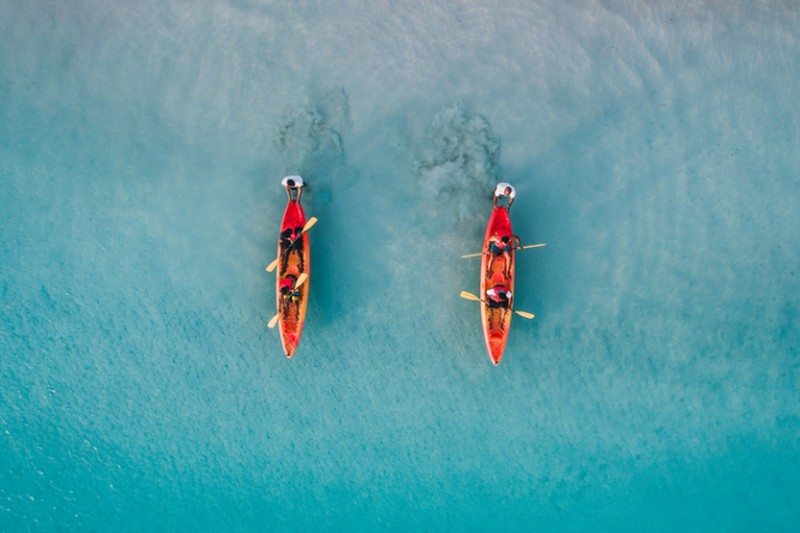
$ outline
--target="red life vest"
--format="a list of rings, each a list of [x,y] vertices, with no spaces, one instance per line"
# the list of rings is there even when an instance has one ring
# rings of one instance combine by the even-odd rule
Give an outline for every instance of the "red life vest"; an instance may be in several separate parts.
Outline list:
[[[493,288],[486,291],[486,296],[491,300],[497,303],[500,303],[504,301],[501,295],[506,296],[506,301],[510,299],[511,294],[507,287],[503,285],[497,284]]]
[[[289,275],[282,279],[279,285],[279,291],[285,298],[289,298],[293,300],[300,295],[299,290],[295,287],[297,279],[294,275]]]

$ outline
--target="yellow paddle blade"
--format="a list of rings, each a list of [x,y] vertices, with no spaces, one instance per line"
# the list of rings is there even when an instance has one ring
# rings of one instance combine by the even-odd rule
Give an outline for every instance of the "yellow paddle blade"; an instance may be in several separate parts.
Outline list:
[[[514,312],[520,316],[527,319],[532,319],[536,316],[534,314],[515,310]]]
[[[295,284],[295,288],[299,288],[308,278],[308,275],[304,272],[299,275],[299,276]]]
[[[274,261],[269,264],[266,268],[266,269],[267,272],[271,272],[275,270],[275,269],[278,265],[279,261],[279,259],[275,259]]]
[[[462,255],[461,258],[469,258],[478,257],[484,254],[483,253],[482,251],[481,253],[477,253],[471,254]]]
[[[278,321],[280,316],[280,313],[278,313],[268,322],[267,327],[271,329],[274,328]]]
[[[318,219],[315,217],[311,217],[307,222],[303,228],[302,233],[306,232],[317,223]]]

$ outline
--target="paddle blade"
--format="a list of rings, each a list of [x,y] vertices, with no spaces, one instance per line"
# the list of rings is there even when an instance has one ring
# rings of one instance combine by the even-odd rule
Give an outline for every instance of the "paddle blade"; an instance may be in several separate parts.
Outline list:
[[[317,218],[312,216],[307,222],[303,228],[302,233],[306,232],[317,223],[318,219]]]
[[[295,284],[295,288],[298,288],[303,285],[308,278],[308,275],[304,272],[299,275],[299,276]]]
[[[274,328],[278,321],[280,316],[280,313],[278,313],[268,322],[267,327],[271,329]]]
[[[532,319],[536,316],[534,314],[526,312],[520,311],[515,311],[517,310],[513,311],[520,316],[527,319]]]
[[[481,301],[479,297],[473,294],[466,291],[461,291],[460,293],[460,297],[461,297],[468,300],[477,301]]]
[[[482,251],[481,253],[477,253],[471,254],[462,255],[461,258],[469,258],[478,257],[484,254]]]

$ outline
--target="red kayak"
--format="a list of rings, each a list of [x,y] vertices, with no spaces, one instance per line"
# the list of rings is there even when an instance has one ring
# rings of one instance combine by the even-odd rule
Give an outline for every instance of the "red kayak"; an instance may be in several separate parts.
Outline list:
[[[308,232],[303,233],[303,229],[306,224],[306,219],[303,209],[298,200],[292,199],[288,203],[282,220],[278,248],[278,261],[276,281],[276,289],[278,320],[281,340],[285,355],[291,359],[296,350],[302,333],[307,307],[310,276],[310,253]],[[295,286],[298,279],[303,272],[307,276],[299,287]],[[283,294],[281,289],[290,294]]]
[[[506,345],[512,316],[514,283],[514,243],[512,230],[507,207],[499,206],[494,208],[488,224],[482,249],[480,274],[481,300],[481,317],[486,346],[492,361],[495,365],[499,364]],[[507,302],[507,308],[495,306],[487,295],[488,291],[506,289],[511,295]],[[492,248],[491,244],[506,236],[510,239],[508,249],[505,253],[493,253],[497,250]]]

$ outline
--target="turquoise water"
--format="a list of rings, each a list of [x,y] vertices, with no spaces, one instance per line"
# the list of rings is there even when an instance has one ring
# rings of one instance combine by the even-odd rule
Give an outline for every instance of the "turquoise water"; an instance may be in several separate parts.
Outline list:
[[[0,8],[0,530],[601,531],[793,531],[800,522],[800,249],[797,236],[800,225],[800,9],[792,2],[447,1],[289,2],[215,0],[120,3],[3,0]],[[531,322],[515,317],[503,362],[494,368],[484,349],[476,304],[458,298],[459,290],[477,291],[477,262],[459,258],[479,249],[496,179],[512,181],[518,193],[510,218],[524,242],[548,245],[518,254],[516,305],[538,316]],[[277,335],[264,326],[274,312],[274,278],[263,271],[274,253],[285,197],[278,180],[286,173],[301,173],[310,185],[303,198],[307,215],[320,218],[311,235],[313,273],[306,331],[295,358],[284,358]]]

